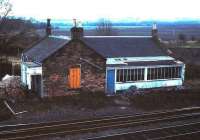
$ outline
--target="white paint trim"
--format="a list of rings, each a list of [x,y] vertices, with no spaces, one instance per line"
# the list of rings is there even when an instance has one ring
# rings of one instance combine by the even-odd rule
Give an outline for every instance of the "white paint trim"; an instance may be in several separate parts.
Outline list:
[[[107,71],[108,69],[106,67],[106,71],[105,84],[105,93],[107,93]]]
[[[148,73],[148,69],[149,68],[145,67],[144,72],[144,81],[147,81]]]
[[[116,83],[116,88],[117,92],[119,90],[126,90],[130,88],[131,86],[135,86],[140,89],[156,88],[163,87],[177,86],[181,86],[183,83],[184,82],[180,79],[182,78],[178,79],[174,79],[166,80],[161,80],[143,81],[134,82],[126,83],[128,82],[124,83]]]
[[[175,59],[169,56],[157,56],[153,57],[124,57],[108,58],[106,60],[106,64],[126,64],[128,62],[137,62],[146,61],[144,62],[149,61],[155,61],[170,60],[175,60]],[[180,64],[180,61],[176,61],[179,62]]]
[[[117,76],[117,70],[115,69],[114,68],[115,75],[114,79],[115,77],[114,82],[114,93],[116,93],[116,88]]]
[[[173,78],[169,79],[161,79],[147,80],[146,81],[144,80],[132,81],[120,82],[116,82],[116,84],[120,84],[133,83],[138,83],[145,82],[143,83],[148,82],[153,82],[164,81],[177,80],[182,80],[182,78]]]
[[[157,65],[151,66],[153,65],[145,66],[125,66],[111,67],[107,67],[108,70],[113,69],[126,69],[139,68],[155,68],[168,67],[182,66],[184,65],[182,64],[178,64],[174,65]]]
[[[24,64],[22,61],[21,66],[22,69],[24,66],[24,76],[23,74],[24,77],[22,78],[25,78],[25,81],[22,80],[21,82],[27,86],[28,86],[29,91],[31,88],[31,76],[34,75],[41,75],[42,77],[42,66],[36,67],[29,67],[26,65],[26,61]]]
[[[182,81],[186,80],[185,79],[185,70],[186,66],[185,63],[182,67],[181,74]]]

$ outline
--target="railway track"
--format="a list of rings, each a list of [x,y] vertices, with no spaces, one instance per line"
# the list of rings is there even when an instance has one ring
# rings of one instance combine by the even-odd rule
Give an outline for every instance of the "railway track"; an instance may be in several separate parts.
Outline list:
[[[192,140],[198,140],[200,136],[200,121],[198,122],[185,124],[181,125],[177,125],[165,127],[156,128],[154,129],[149,129],[140,131],[125,133],[111,135],[99,137],[93,138],[89,138],[88,140],[127,140]]]
[[[45,123],[24,124],[14,125],[10,125],[0,126],[0,139],[13,140],[20,139],[35,138],[45,136],[66,135],[81,133],[95,132],[97,131],[110,129],[117,128],[121,128],[132,127],[141,125],[145,125],[155,123],[170,121],[186,120],[189,119],[200,118],[200,107],[195,107],[193,108],[179,109],[175,110],[159,112],[147,113],[140,115],[131,116],[133,115],[116,116],[110,116],[102,118],[89,120],[69,121],[61,121]]]

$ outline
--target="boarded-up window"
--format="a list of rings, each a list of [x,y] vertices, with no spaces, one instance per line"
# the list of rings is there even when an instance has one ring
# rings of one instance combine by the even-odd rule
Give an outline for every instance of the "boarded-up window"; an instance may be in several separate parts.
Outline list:
[[[80,76],[81,74],[80,67],[74,67],[76,68],[71,68],[69,69],[68,82],[68,88],[71,89],[76,89],[80,88],[80,83],[81,77]]]

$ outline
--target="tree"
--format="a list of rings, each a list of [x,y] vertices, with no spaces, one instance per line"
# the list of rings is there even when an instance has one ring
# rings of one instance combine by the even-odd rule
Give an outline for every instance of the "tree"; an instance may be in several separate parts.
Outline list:
[[[12,5],[9,0],[0,0],[0,24],[1,26],[4,22],[4,18],[5,20],[6,18],[11,11],[12,9]]]
[[[32,30],[34,28],[32,23],[31,20],[27,20],[19,18],[11,17],[9,17],[9,15],[12,9],[12,5],[10,2],[10,0],[0,0],[0,58],[6,56],[13,55],[13,56],[19,53],[19,51],[23,49],[24,48],[20,48],[22,45],[20,41],[20,40],[24,40],[26,38],[30,36],[35,35]],[[28,40],[23,41],[26,42],[28,42]]]
[[[179,34],[178,37],[180,41],[185,42],[186,40],[186,35],[184,34]]]
[[[110,20],[106,19],[102,18],[104,19],[99,19],[98,23],[97,24],[96,31],[97,35],[108,36],[116,35],[116,33],[117,35],[116,30],[115,31]]]
[[[192,41],[196,41],[196,37],[193,35],[192,34],[191,39]]]

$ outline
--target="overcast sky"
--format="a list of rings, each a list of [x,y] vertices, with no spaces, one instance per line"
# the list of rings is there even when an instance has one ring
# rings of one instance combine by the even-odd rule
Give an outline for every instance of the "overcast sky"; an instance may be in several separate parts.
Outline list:
[[[10,0],[13,4],[13,8],[12,15],[19,16],[27,17],[31,17],[39,19],[46,19],[47,17],[51,18],[62,19],[71,19],[76,18],[82,20],[92,20],[104,17],[104,18],[119,19],[129,18],[133,18],[141,20],[147,19],[164,20],[171,20],[183,18],[196,18],[200,19],[200,0]]]

